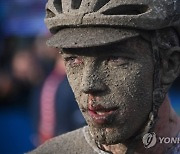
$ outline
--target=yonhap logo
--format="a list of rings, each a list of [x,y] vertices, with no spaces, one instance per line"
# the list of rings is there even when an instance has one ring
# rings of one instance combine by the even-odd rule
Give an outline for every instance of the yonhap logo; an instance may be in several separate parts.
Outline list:
[[[143,136],[142,140],[145,148],[149,148],[153,147],[156,143],[157,141],[156,134],[153,132],[149,133],[148,133]]]
[[[155,146],[156,143],[163,144],[170,144],[168,143],[175,144],[180,144],[180,137],[157,137],[155,133],[153,132],[149,133],[148,133],[143,136],[142,141],[144,145],[145,148],[150,148],[154,146]]]

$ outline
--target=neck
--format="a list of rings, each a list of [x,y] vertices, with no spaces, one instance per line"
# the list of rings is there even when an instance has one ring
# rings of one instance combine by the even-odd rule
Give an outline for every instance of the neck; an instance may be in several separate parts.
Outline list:
[[[172,107],[171,108],[170,102],[168,98],[168,96],[167,95],[164,101],[160,107],[158,113],[158,119],[155,125],[153,132],[155,132],[157,137],[176,137],[178,133],[180,130],[180,119],[176,114]],[[162,144],[158,143],[159,141],[160,140],[156,140],[158,141],[156,145],[155,146],[148,149],[144,148],[144,146],[142,142],[142,139],[136,142],[138,142],[137,146],[135,149],[135,153],[146,154],[153,154],[151,153],[161,154],[165,153],[165,151],[173,146],[172,144]],[[111,152],[114,154],[125,154],[129,146],[128,144],[119,144],[115,145],[107,145],[109,146],[103,145],[104,149]]]

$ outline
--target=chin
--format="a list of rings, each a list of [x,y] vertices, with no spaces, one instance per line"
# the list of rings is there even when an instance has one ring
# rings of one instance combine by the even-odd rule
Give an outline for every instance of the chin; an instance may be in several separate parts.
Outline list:
[[[129,131],[124,131],[128,129],[124,129],[110,128],[101,128],[103,129],[98,128],[90,127],[91,135],[92,133],[93,137],[95,140],[96,141],[101,144],[110,145],[118,144],[119,143],[123,143],[128,140],[128,139],[131,135],[131,134],[127,132]]]

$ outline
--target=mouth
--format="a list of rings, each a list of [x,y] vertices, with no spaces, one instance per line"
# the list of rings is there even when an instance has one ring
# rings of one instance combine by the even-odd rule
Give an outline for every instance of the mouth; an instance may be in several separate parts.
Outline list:
[[[88,113],[91,118],[95,124],[102,125],[107,123],[111,120],[109,119],[112,119],[113,115],[115,115],[117,111],[117,108],[106,108],[102,106],[99,105],[94,107],[90,106],[88,108]]]

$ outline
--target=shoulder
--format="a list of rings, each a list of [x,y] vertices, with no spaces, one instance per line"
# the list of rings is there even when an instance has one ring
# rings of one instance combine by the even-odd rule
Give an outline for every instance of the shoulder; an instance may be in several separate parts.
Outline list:
[[[85,153],[94,153],[92,149],[88,144],[83,134],[83,128],[81,128],[63,135],[61,135],[52,139],[51,139],[43,144],[33,151],[28,154],[32,154],[65,154],[63,153],[69,154],[73,154],[78,153],[76,154]]]

